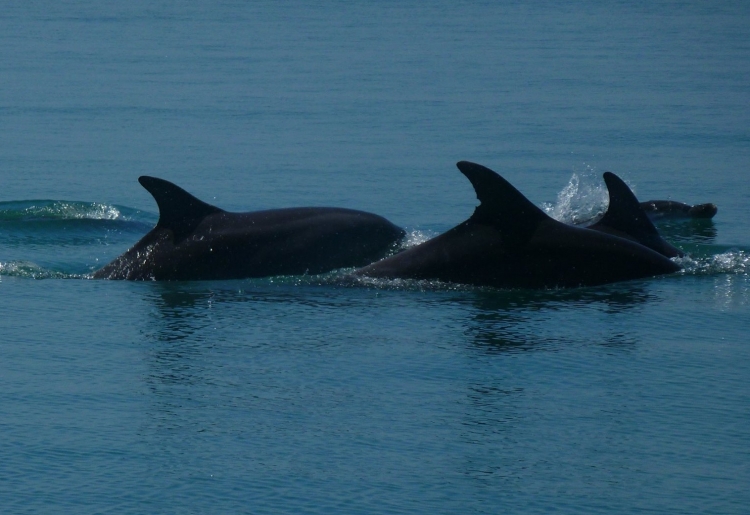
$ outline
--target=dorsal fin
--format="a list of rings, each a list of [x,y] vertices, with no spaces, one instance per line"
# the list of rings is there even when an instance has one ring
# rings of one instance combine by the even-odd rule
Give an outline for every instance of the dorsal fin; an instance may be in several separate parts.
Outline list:
[[[157,227],[173,230],[175,244],[193,232],[199,223],[208,215],[222,212],[224,211],[198,199],[183,189],[168,181],[154,177],[140,176],[139,182],[154,198],[159,208],[160,216]]]
[[[506,234],[518,237],[530,237],[540,222],[550,220],[550,217],[530,201],[507,181],[495,172],[481,165],[465,161],[461,161],[456,164],[459,169],[470,181],[474,188],[478,199],[481,203],[476,209],[470,220],[478,223],[491,224]]]
[[[603,176],[609,192],[609,206],[604,216],[589,228],[606,232],[619,232],[629,237],[635,241],[656,251],[668,257],[682,256],[682,252],[663,240],[655,227],[631,190],[624,181],[612,172],[605,172]]]

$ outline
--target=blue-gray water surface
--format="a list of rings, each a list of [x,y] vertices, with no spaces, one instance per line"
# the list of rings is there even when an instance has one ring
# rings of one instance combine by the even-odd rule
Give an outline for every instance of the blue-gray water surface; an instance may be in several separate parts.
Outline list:
[[[706,513],[746,513],[750,502],[750,275],[750,5],[740,2],[535,2],[133,2],[111,5],[83,1],[7,3],[0,14],[0,503],[3,513]],[[158,220],[158,209],[136,178],[145,174],[172,180],[200,198],[229,210],[328,205],[373,211],[406,228],[411,246],[468,219],[477,203],[472,187],[453,165],[462,158],[488,165],[558,219],[570,221],[600,212],[607,205],[601,172],[615,170],[641,198],[717,203],[719,210],[713,221],[658,222],[664,236],[689,254],[674,275],[593,288],[544,291],[500,290],[430,282],[370,281],[354,284],[337,281],[338,274],[213,282],[132,282],[93,280],[88,276],[139,240]]]

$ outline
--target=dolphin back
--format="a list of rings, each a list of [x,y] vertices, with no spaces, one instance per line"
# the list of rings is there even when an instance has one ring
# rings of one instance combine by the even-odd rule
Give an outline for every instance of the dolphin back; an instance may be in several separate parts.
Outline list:
[[[472,184],[480,203],[470,218],[435,238],[353,272],[353,276],[366,276],[374,278],[431,280],[505,288],[549,288],[591,286],[670,273],[679,270],[679,266],[664,256],[632,239],[583,228],[569,226],[548,216],[509,183],[489,168],[462,160],[456,165]]]

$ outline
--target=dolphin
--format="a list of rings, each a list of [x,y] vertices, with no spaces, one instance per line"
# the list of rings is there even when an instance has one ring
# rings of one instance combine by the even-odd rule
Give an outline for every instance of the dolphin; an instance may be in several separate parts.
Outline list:
[[[456,164],[473,185],[480,204],[469,219],[432,240],[352,272],[355,277],[419,279],[504,288],[550,288],[591,286],[672,273],[680,270],[677,264],[653,250],[631,240],[585,228],[570,226],[552,219],[495,172],[479,164],[462,161]]]
[[[691,205],[679,202],[666,200],[651,200],[639,203],[649,217],[655,220],[666,218],[711,219],[717,214],[718,208],[715,204],[709,203],[695,205]]]
[[[635,196],[625,182],[612,172],[605,172],[603,176],[609,195],[609,205],[605,215],[587,228],[610,234],[635,241],[669,258],[683,257],[684,253],[663,239]]]
[[[172,183],[155,177],[141,176],[138,181],[154,197],[159,209],[158,224],[130,249],[93,274],[92,278],[139,280],[216,280],[285,275],[318,274],[341,268],[363,266],[383,257],[393,245],[403,237],[405,232],[384,218],[370,213],[342,208],[312,207],[277,209],[244,213],[228,212],[204,202]]]

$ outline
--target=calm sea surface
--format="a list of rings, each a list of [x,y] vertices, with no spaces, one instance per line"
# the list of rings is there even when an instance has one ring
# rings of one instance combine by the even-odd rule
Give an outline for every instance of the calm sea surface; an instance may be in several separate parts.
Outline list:
[[[743,2],[534,2],[129,2],[105,6],[98,2],[13,2],[0,10],[0,505],[3,513],[141,514],[272,513],[747,513],[750,495],[750,4]],[[536,203],[564,221],[599,211],[607,203],[600,173],[615,170],[643,200],[658,198],[719,205],[714,221],[660,224],[665,237],[689,253],[678,275],[602,287],[561,291],[506,291],[430,283],[340,284],[335,275],[217,282],[141,283],[90,280],[86,276],[137,242],[158,220],[157,205],[136,179],[145,173],[173,181],[204,200],[230,210],[322,205],[371,210],[408,229],[410,245],[436,235],[468,218],[477,202],[471,186],[453,165],[464,158],[496,169]]]

